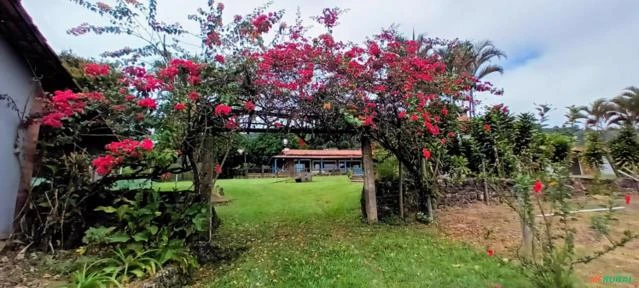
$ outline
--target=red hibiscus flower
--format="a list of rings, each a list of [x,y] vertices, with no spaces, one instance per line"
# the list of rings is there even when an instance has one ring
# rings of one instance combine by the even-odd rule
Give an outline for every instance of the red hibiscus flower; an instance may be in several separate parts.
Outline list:
[[[488,248],[487,251],[486,250],[488,256],[490,257],[494,256],[494,250],[492,248]]]
[[[628,206],[631,202],[631,196],[630,194],[626,194],[624,198],[625,198],[625,202]]]
[[[221,174],[222,172],[222,166],[220,164],[216,164],[214,169],[216,174]]]
[[[488,124],[484,124],[483,128],[485,132],[491,132],[491,126]]]

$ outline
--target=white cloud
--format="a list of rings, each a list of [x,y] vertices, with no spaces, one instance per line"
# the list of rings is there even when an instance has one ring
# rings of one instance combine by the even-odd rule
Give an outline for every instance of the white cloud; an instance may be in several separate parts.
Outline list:
[[[639,1],[631,0],[538,0],[534,1],[488,0],[481,1],[469,0],[397,0],[391,1],[373,0],[312,1],[275,0],[272,9],[286,9],[289,22],[294,17],[297,7],[301,8],[304,18],[319,14],[322,8],[335,6],[351,9],[341,20],[341,25],[335,30],[335,36],[342,40],[358,41],[394,23],[399,24],[402,31],[408,34],[414,28],[416,32],[444,38],[459,38],[477,40],[490,39],[510,56],[507,71],[503,76],[495,75],[489,80],[505,89],[505,95],[487,102],[504,101],[516,112],[533,111],[532,103],[548,103],[559,109],[551,114],[552,124],[561,124],[564,105],[585,104],[597,98],[614,96],[628,85],[639,85],[639,80],[634,71],[639,65],[638,35],[639,31],[639,18],[635,15],[639,8]],[[22,0],[24,4],[45,36],[56,50],[71,49],[81,55],[94,56],[103,51],[122,48],[122,38],[92,36],[76,38],[65,34],[65,29],[83,22],[95,22],[97,17],[67,0]],[[198,6],[206,5],[206,0],[160,0],[159,17],[168,22],[177,21],[187,24],[186,15],[193,12]],[[227,15],[244,14],[265,2],[258,0],[226,1]],[[521,58],[530,55],[532,50],[535,57],[519,64]]]

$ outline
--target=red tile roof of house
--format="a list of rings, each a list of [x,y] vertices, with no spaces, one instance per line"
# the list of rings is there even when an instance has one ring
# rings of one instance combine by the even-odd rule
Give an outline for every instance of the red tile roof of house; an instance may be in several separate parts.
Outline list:
[[[362,156],[361,150],[333,150],[329,149],[321,150],[308,150],[292,149],[282,151],[282,154],[274,156],[274,158],[294,158],[333,159],[338,159],[361,158]]]

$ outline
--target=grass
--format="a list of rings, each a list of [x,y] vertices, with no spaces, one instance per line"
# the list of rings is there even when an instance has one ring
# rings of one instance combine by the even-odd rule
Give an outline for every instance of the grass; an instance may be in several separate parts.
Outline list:
[[[249,247],[248,251],[235,260],[221,265],[203,267],[196,287],[494,287],[498,284],[504,287],[529,287],[515,268],[468,246],[449,242],[431,232],[422,225],[366,225],[361,222],[360,202],[361,184],[350,183],[346,177],[315,177],[311,183],[296,183],[284,182],[280,179],[224,180],[218,182],[232,202],[216,208],[223,222],[216,239],[222,245]],[[169,190],[174,188],[174,183],[162,183],[159,188]],[[190,183],[177,183],[182,186]]]

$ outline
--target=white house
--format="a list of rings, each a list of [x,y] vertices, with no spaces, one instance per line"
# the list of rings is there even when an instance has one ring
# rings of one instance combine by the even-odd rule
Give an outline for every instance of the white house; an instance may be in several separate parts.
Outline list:
[[[28,195],[39,126],[37,122],[25,127],[21,118],[36,112],[40,102],[38,98],[43,96],[45,91],[52,91],[66,89],[78,89],[69,73],[65,70],[56,54],[49,46],[22,6],[19,0],[0,0],[0,239],[8,237],[13,230],[14,215],[22,208]],[[9,99],[13,99],[14,106]]]

